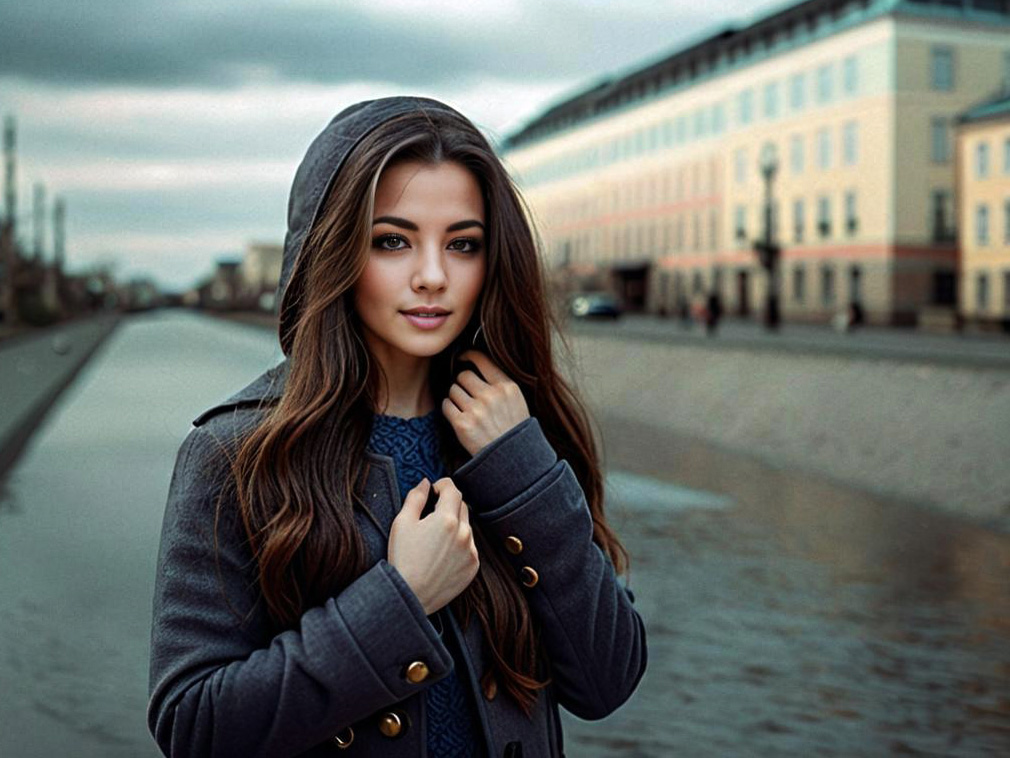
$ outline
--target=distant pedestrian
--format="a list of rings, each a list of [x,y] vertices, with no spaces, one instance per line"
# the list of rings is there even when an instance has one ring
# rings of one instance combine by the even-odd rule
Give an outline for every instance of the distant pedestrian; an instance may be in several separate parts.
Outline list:
[[[716,289],[709,292],[706,302],[705,313],[705,320],[706,332],[710,337],[715,334],[723,312],[720,294]]]
[[[562,756],[559,705],[582,719],[603,719],[628,700],[646,670],[645,628],[625,580],[629,557],[605,517],[601,464],[584,406],[557,370],[542,262],[523,204],[493,147],[469,120],[445,104],[427,98],[392,97],[357,103],[340,112],[311,145],[293,180],[279,294],[279,340],[286,359],[233,396],[201,414],[179,450],[165,511],[154,593],[148,724],[165,756],[271,758],[332,755],[341,747],[354,756]]]

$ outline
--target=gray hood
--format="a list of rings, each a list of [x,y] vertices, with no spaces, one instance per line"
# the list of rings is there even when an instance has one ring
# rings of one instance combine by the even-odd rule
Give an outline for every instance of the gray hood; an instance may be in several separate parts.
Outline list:
[[[295,175],[288,202],[288,225],[284,243],[283,263],[276,300],[279,317],[279,338],[284,355],[290,355],[294,325],[298,315],[301,274],[305,267],[300,258],[303,243],[320,212],[328,190],[335,181],[347,156],[363,137],[384,121],[414,110],[441,110],[460,115],[456,110],[437,100],[421,97],[397,96],[359,102],[340,111],[310,145]]]
[[[419,97],[396,96],[356,103],[339,112],[310,145],[295,175],[288,203],[288,226],[285,238],[282,268],[276,299],[279,322],[279,338],[285,357],[290,355],[294,327],[299,311],[298,297],[301,287],[301,273],[304,269],[300,256],[304,240],[318,216],[328,189],[334,183],[347,156],[365,135],[386,120],[414,110],[441,110],[462,116],[451,107],[434,99]],[[193,425],[200,426],[219,413],[250,407],[260,407],[281,397],[286,380],[289,363],[286,359],[225,400],[206,410],[194,419]]]

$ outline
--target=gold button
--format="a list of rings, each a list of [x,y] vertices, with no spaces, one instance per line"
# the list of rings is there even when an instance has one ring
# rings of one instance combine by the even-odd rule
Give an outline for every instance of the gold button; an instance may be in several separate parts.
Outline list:
[[[536,585],[539,578],[537,573],[533,568],[526,566],[521,569],[522,579],[522,583],[527,587],[532,587]]]
[[[399,736],[403,727],[403,723],[399,715],[394,712],[387,712],[381,718],[379,722],[379,730],[385,736],[391,738]]]
[[[429,674],[429,670],[426,664],[421,661],[416,661],[407,666],[406,677],[410,682],[417,684],[425,680]]]
[[[354,733],[352,727],[347,727],[346,729],[332,738],[339,749],[346,749],[352,744],[354,737]]]
[[[494,699],[497,693],[497,682],[493,677],[488,679],[486,684],[482,687],[485,698],[490,701]]]
[[[508,551],[513,554],[518,554],[522,552],[523,548],[522,540],[515,536],[508,536],[505,541],[505,546]]]

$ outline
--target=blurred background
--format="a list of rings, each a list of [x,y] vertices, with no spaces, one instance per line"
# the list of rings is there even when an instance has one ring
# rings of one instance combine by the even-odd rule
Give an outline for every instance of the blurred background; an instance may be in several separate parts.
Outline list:
[[[681,2],[391,0],[29,3],[0,0],[0,106],[3,164],[0,218],[0,756],[157,756],[145,719],[151,600],[162,514],[176,452],[193,419],[281,360],[274,309],[290,183],[306,147],[335,113],[358,100],[397,94],[435,96],[469,115],[489,137],[528,201],[571,356],[564,369],[593,411],[606,469],[609,514],[632,557],[631,583],[649,632],[650,668],[629,704],[599,723],[564,717],[569,756],[1010,755],[1010,3],[1003,0],[849,0]]]

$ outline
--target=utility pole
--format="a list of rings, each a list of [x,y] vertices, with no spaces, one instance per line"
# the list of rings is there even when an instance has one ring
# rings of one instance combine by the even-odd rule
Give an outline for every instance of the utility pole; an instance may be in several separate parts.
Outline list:
[[[18,271],[18,258],[16,248],[16,187],[15,164],[15,122],[13,116],[7,116],[4,121],[3,136],[3,144],[5,171],[4,198],[5,215],[0,225],[0,311],[5,328],[11,328],[17,325],[17,317],[15,291],[15,281]]]
[[[763,240],[754,243],[754,249],[762,266],[767,274],[766,303],[763,318],[766,329],[773,332],[778,329],[780,322],[779,297],[779,280],[778,263],[781,250],[774,240],[774,217],[772,191],[773,182],[778,168],[778,161],[774,143],[766,143],[761,154],[760,167],[765,183],[764,228]]]
[[[32,224],[33,230],[33,241],[32,258],[37,265],[42,265],[44,258],[45,226],[45,187],[40,183],[36,183],[34,187]]]
[[[65,200],[61,197],[54,198],[53,217],[53,250],[54,264],[57,270],[62,273],[65,265]]]

